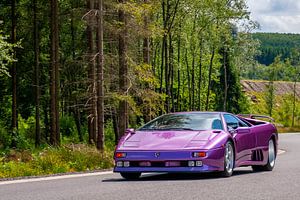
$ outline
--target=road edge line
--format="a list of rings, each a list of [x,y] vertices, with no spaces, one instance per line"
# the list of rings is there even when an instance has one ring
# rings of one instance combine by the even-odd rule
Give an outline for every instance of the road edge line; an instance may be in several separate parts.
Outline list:
[[[111,171],[107,171],[103,172],[96,172],[90,173],[74,174],[68,175],[56,176],[44,177],[34,178],[26,179],[14,180],[4,181],[0,181],[0,186],[3,185],[15,184],[22,183],[38,182],[45,181],[55,180],[66,179],[76,178],[85,177],[97,176],[113,174],[113,172]]]

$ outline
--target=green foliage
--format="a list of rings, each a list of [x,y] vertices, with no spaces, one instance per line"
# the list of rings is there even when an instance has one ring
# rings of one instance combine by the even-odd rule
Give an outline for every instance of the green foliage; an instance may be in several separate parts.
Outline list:
[[[0,149],[5,149],[9,147],[11,143],[11,134],[8,133],[8,131],[4,125],[0,122]]]
[[[68,115],[65,115],[60,118],[60,130],[62,134],[63,138],[65,135],[65,137],[76,138],[78,135],[76,128],[76,126],[75,121],[73,117]]]
[[[8,37],[3,35],[1,28],[0,31],[0,76],[6,75],[9,76],[8,69],[9,68],[7,68],[9,64],[16,61],[13,56],[13,49],[16,45],[8,43],[7,40]],[[1,26],[1,22],[0,20],[0,24]]]
[[[269,83],[266,88],[266,91],[265,100],[268,112],[268,115],[272,116],[273,107],[276,102],[275,101],[275,94],[274,81],[276,81],[280,70],[281,67],[282,69],[282,63],[280,59],[280,56],[277,56],[274,61],[269,67],[269,78],[268,76]]]
[[[113,122],[114,121],[110,120],[105,124],[105,149],[106,149],[110,151],[114,151],[115,147],[115,135],[113,127]]]
[[[293,108],[293,95],[291,94],[288,94],[284,95],[274,95],[274,100],[276,103],[273,107],[272,112],[272,116],[275,120],[275,124],[277,124],[279,128],[280,127],[282,126],[287,127],[291,127],[292,125],[292,113],[291,115]],[[255,96],[256,98],[255,102],[251,101],[250,100],[249,109],[249,113],[255,114],[268,115],[269,115],[269,111],[268,106],[266,102],[265,93],[261,92],[255,92],[247,95]],[[300,125],[300,109],[299,111],[300,104],[300,100],[298,97],[296,100],[295,123],[294,127],[299,127]]]

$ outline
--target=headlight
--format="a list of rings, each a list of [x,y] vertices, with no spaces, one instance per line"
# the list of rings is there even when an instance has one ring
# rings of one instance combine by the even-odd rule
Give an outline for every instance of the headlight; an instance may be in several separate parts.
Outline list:
[[[192,155],[192,157],[206,157],[206,152],[193,152]]]
[[[119,167],[123,167],[123,162],[122,161],[118,161],[117,163],[116,161],[116,166]]]
[[[124,161],[123,165],[124,163],[124,167],[129,167],[130,166],[130,162],[128,161]]]

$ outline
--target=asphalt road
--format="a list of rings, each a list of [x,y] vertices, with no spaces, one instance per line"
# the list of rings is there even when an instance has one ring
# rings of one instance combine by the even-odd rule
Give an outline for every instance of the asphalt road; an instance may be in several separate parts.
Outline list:
[[[277,157],[275,169],[271,172],[266,172],[254,173],[249,167],[235,169],[234,175],[229,178],[219,178],[218,176],[209,174],[204,175],[186,174],[173,175],[165,174],[149,174],[143,175],[141,179],[137,181],[125,181],[117,174],[108,173],[99,175],[91,175],[80,177],[62,177],[58,179],[51,180],[47,179],[31,180],[20,183],[20,181],[8,182],[0,182],[0,200],[51,200],[55,200],[62,199],[67,200],[71,199],[94,200],[100,199],[107,200],[133,200],[137,199],[146,200],[169,200],[202,199],[206,200],[223,199],[236,199],[240,200],[249,199],[276,199],[283,200],[287,199],[296,200],[300,199],[300,134],[285,134],[280,136],[280,146],[285,152]]]

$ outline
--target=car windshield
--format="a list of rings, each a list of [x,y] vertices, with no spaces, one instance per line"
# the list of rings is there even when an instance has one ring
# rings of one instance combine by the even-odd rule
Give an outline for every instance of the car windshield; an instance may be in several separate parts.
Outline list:
[[[140,128],[139,130],[206,130],[219,129],[223,130],[223,126],[221,121],[220,114],[214,113],[189,113],[183,114],[179,113],[181,114],[167,114],[159,117],[148,123]]]

